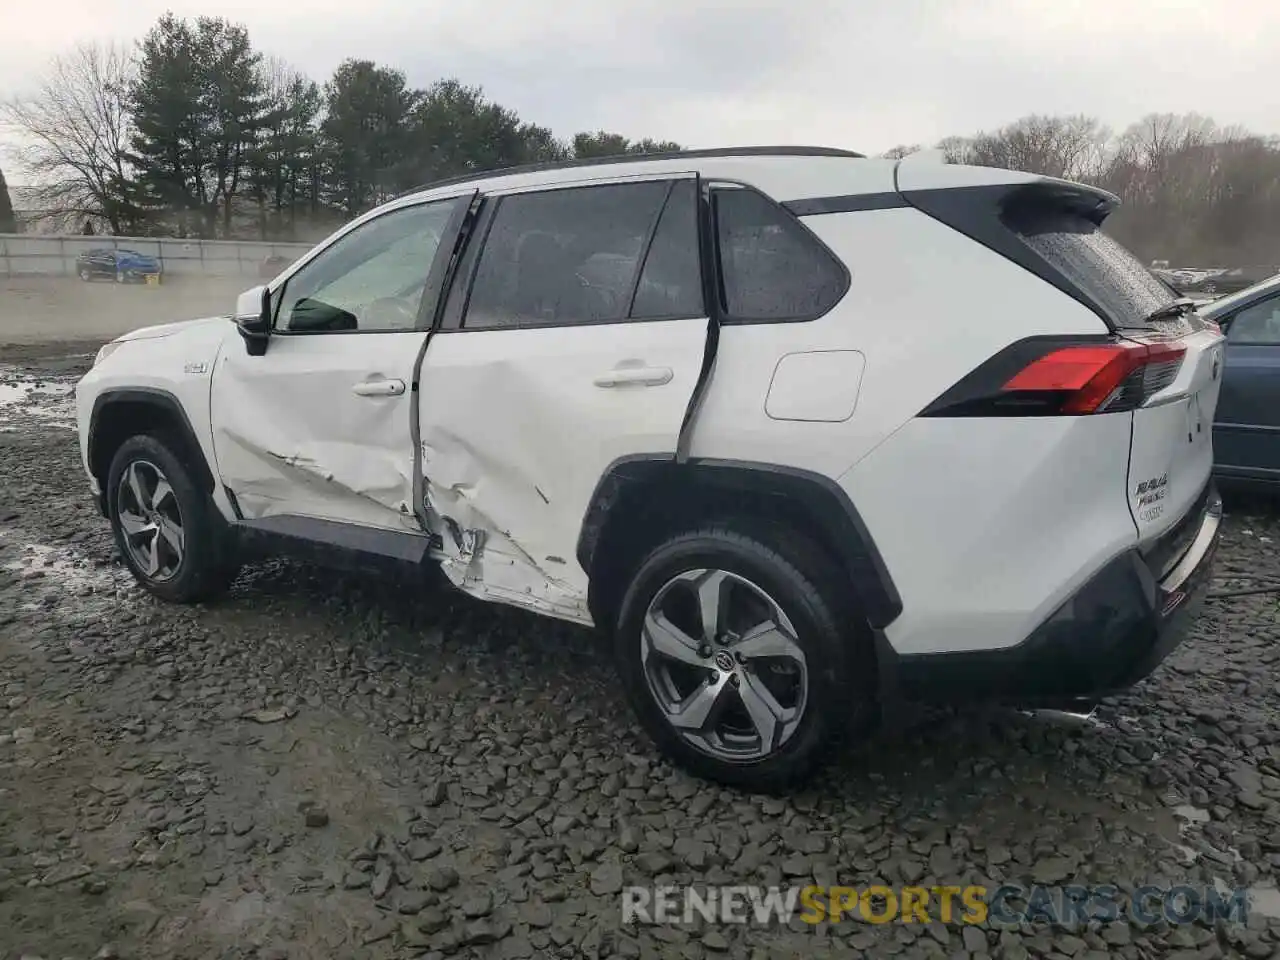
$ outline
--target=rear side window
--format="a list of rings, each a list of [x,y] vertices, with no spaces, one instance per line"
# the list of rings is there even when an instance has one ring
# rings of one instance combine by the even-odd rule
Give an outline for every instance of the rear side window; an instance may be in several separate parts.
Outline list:
[[[842,264],[791,214],[757,191],[744,188],[717,188],[712,194],[720,275],[721,307],[727,322],[811,320],[827,312],[842,298],[848,287],[848,275]]]
[[[621,321],[628,316],[637,272],[668,193],[668,182],[601,185],[513,195],[501,198],[484,244],[462,326],[468,330]]]
[[[1042,209],[1024,212],[1008,219],[1008,224],[1028,246],[1089,297],[1130,328],[1142,327],[1152,312],[1176,300],[1175,294],[1123,246],[1106,234],[1091,219],[1067,210]]]

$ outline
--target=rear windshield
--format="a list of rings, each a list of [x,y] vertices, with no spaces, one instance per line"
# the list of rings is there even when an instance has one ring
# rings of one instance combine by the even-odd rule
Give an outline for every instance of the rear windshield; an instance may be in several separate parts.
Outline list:
[[[1040,210],[1032,214],[1024,214],[1007,224],[1036,252],[1091,298],[1113,315],[1125,327],[1141,327],[1153,312],[1175,300],[1176,294],[1121,245],[1103,232],[1092,220],[1073,212]]]

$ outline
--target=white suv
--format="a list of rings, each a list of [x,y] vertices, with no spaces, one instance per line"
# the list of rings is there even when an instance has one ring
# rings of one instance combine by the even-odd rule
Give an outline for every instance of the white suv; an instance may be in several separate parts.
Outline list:
[[[352,221],[268,284],[242,295],[236,315],[142,329],[107,344],[77,389],[82,459],[127,565],[150,592],[175,602],[207,599],[229,583],[246,536],[287,547],[339,547],[351,555],[439,565],[452,584],[474,596],[601,628],[611,637],[623,686],[644,727],[666,754],[699,774],[750,789],[779,789],[814,769],[837,737],[860,733],[887,698],[1003,698],[1026,704],[1083,700],[1137,682],[1175,643],[1207,575],[1221,511],[1210,481],[1212,424],[1223,337],[1098,227],[1117,200],[1091,187],[1025,174],[921,160],[888,161],[820,148],[742,148],[525,168],[434,184]]]

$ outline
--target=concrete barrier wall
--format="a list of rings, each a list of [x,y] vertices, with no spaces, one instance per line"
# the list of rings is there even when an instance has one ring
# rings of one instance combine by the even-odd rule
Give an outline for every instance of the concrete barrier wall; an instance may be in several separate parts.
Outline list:
[[[290,263],[312,248],[312,244],[193,240],[170,238],[144,238],[15,234],[0,234],[0,277],[33,275],[60,276],[75,276],[77,255],[91,250],[105,248],[126,249],[159,258],[164,274],[259,278],[262,261],[269,257],[282,257]]]

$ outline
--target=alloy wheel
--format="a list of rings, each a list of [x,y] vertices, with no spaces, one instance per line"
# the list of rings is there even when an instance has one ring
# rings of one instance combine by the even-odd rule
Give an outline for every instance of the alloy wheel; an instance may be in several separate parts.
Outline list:
[[[164,473],[154,464],[145,460],[134,460],[127,466],[120,480],[117,496],[117,514],[127,550],[136,567],[150,580],[159,583],[173,578],[180,568],[185,554],[185,537],[181,512],[175,493]]]
[[[642,626],[641,655],[649,692],[670,725],[687,743],[719,760],[739,763],[759,760],[777,751],[794,735],[804,715],[808,697],[808,666],[794,627],[780,605],[763,588],[744,577],[721,569],[694,569],[675,576],[658,590],[646,611]]]

